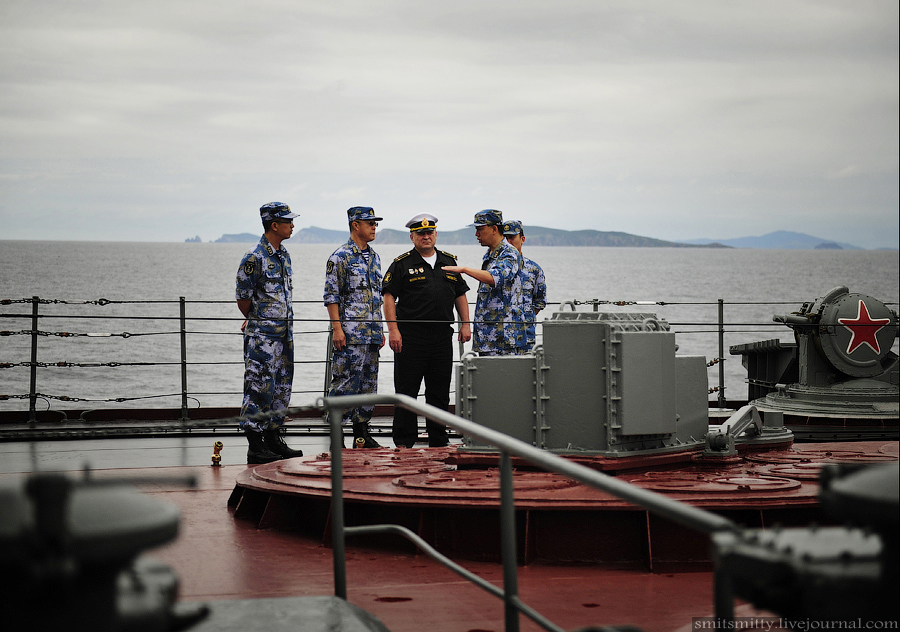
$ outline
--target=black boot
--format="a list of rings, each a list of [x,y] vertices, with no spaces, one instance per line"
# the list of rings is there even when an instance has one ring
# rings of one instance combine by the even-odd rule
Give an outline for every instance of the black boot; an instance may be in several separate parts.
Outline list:
[[[290,448],[284,441],[280,428],[272,427],[263,432],[263,436],[266,448],[280,457],[286,459],[304,456],[302,450],[295,450]]]
[[[264,440],[263,433],[258,431],[254,431],[248,428],[245,431],[249,444],[247,455],[247,464],[262,464],[269,463],[282,459],[280,455],[273,452],[267,448]]]
[[[353,429],[354,441],[353,446],[354,448],[375,449],[382,447],[369,435],[368,423],[353,423]]]

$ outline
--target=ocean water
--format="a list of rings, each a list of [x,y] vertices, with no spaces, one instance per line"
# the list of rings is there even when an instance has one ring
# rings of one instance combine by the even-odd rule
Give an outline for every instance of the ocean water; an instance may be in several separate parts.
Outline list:
[[[38,362],[88,365],[76,367],[39,367],[36,390],[53,397],[39,400],[38,409],[149,407],[179,407],[181,400],[179,297],[185,297],[188,392],[191,406],[239,406],[242,378],[241,317],[234,303],[234,279],[240,257],[252,244],[64,242],[0,241],[0,300],[19,300],[33,296],[57,302],[40,305],[40,330],[54,334],[38,338]],[[792,341],[792,331],[772,321],[772,315],[789,313],[841,284],[897,307],[900,253],[896,251],[845,251],[527,247],[524,252],[545,269],[550,305],[541,317],[559,309],[591,310],[590,301],[666,303],[662,305],[601,305],[601,311],[650,311],[671,324],[681,354],[718,357],[717,300],[724,299],[726,396],[735,399],[746,398],[745,373],[738,357],[727,354],[729,345],[774,338]],[[323,393],[328,320],[321,302],[325,262],[334,245],[290,244],[294,275],[296,361],[293,406],[310,404]],[[0,410],[27,410],[29,382],[30,336],[15,334],[31,328],[31,303],[0,304],[0,332],[13,332],[0,337],[0,367],[0,392]],[[449,247],[463,265],[479,266],[484,249],[474,244]],[[380,391],[392,392],[392,353],[386,346],[381,353]],[[378,245],[384,270],[394,257],[409,249],[401,245]],[[718,385],[718,366],[709,370],[709,386]],[[108,363],[147,363],[141,366],[101,366]],[[474,301],[476,284],[470,281],[470,301]],[[80,335],[59,337],[61,331]]]

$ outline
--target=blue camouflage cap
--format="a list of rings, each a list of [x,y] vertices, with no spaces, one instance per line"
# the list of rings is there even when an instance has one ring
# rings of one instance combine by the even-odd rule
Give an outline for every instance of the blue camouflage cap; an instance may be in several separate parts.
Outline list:
[[[501,211],[491,209],[487,209],[475,214],[474,224],[469,225],[469,227],[475,227],[491,225],[500,225],[503,223]]]
[[[505,237],[506,236],[524,235],[524,231],[522,222],[517,220],[507,220],[503,225],[503,229],[502,231]]]
[[[279,202],[271,202],[260,207],[260,216],[263,221],[266,221],[280,219],[292,219],[298,216],[297,214],[291,212],[290,208],[287,204]]]
[[[364,220],[369,220],[380,221],[384,218],[375,216],[373,207],[352,207],[347,210],[348,220],[351,224],[353,221]]]

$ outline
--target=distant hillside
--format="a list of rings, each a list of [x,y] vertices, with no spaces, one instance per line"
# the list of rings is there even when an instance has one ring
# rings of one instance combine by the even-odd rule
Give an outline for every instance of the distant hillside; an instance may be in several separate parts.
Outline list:
[[[791,231],[777,231],[761,236],[714,240],[718,243],[728,246],[738,248],[777,249],[846,249],[855,250],[863,248],[850,244],[838,242]],[[710,239],[694,239],[685,241],[685,243],[700,245],[707,244],[715,241]]]
[[[607,232],[592,230],[570,231],[540,227],[524,226],[528,246],[580,246],[603,247],[725,247],[715,243],[691,244],[674,242],[638,236],[620,232]],[[349,232],[310,227],[295,231],[291,239],[291,243],[339,244],[348,240]],[[439,236],[439,243],[443,245],[477,244],[473,228],[465,228],[454,231],[440,231]],[[377,232],[375,244],[410,244],[408,231],[382,229]],[[224,234],[214,243],[254,243],[261,237],[255,233]]]
[[[571,231],[526,225],[525,230],[528,246],[644,247],[660,247],[681,248],[685,247],[779,249],[857,250],[862,249],[852,244],[836,242],[796,232],[778,231],[755,237],[745,237],[721,240],[697,239],[675,242],[638,236],[626,233],[589,230]],[[349,236],[347,231],[309,227],[294,231],[290,243],[329,244],[340,244],[346,242]],[[439,243],[446,246],[476,244],[473,228],[465,228],[454,231],[440,231]],[[409,234],[406,230],[378,229],[375,244],[409,244]],[[223,234],[215,243],[256,243],[260,237],[258,233]],[[199,241],[198,236],[185,241]]]
[[[260,240],[260,235],[257,235],[249,233],[241,233],[239,234],[223,234],[220,238],[216,239],[214,243],[237,243],[256,242]]]
[[[323,229],[316,227],[310,227],[298,230],[294,232],[291,238],[291,243],[332,244],[339,244],[345,242],[349,237],[348,231],[340,231]],[[255,243],[260,240],[261,234],[243,233],[237,234],[224,234],[212,243]]]
[[[540,227],[524,226],[528,246],[579,246],[602,247],[698,247],[698,245],[679,243],[633,235],[626,233],[589,230],[570,231]],[[440,231],[439,236],[439,243],[445,245],[476,244],[473,228],[465,228],[455,231]],[[386,229],[378,232],[376,243],[390,244],[409,243],[409,232]],[[702,247],[723,247],[717,244],[703,244]]]
[[[324,229],[316,227],[310,227],[295,231],[290,240],[293,243],[309,243],[340,244],[346,242],[349,238],[349,231],[341,231]]]

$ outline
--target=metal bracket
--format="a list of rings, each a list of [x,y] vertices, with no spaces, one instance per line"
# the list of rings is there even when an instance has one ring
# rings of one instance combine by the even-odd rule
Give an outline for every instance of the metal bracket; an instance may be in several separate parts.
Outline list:
[[[746,405],[731,415],[727,421],[716,429],[706,433],[706,448],[703,456],[731,456],[737,454],[735,443],[736,438],[745,432],[752,436],[762,435],[763,425],[757,407],[753,405]]]

